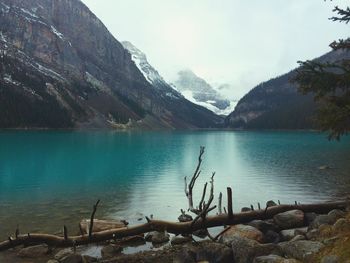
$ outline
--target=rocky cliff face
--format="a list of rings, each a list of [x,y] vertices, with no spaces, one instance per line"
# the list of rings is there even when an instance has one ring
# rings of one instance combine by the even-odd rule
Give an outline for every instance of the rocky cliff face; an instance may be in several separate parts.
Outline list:
[[[109,32],[100,20],[79,0],[0,0],[0,84],[0,127],[112,127],[129,121],[142,127],[177,128],[212,127],[221,122],[220,118],[203,108],[194,107],[186,101],[182,103],[187,106],[175,113],[170,106],[177,98],[161,96],[152,84],[142,74],[128,52]],[[185,119],[180,113],[182,109],[185,113]],[[178,108],[183,105],[177,103]]]
[[[294,75],[296,70],[294,70],[286,74],[262,83],[253,89],[239,101],[235,109],[225,120],[226,126],[236,128],[269,129],[308,129],[316,127],[313,120],[314,113],[317,108],[312,95],[303,95],[297,91],[297,86],[289,82]],[[333,51],[317,59],[318,61],[323,62],[329,61],[330,62],[338,61],[346,57],[350,57],[350,53],[340,50],[338,51]]]
[[[231,102],[228,100],[223,98],[220,93],[216,90],[209,84],[203,79],[194,74],[191,70],[183,70],[178,73],[178,78],[174,84],[175,86],[185,97],[193,102],[203,106],[209,109],[218,114],[226,115],[230,113],[228,110],[232,111],[231,107]]]

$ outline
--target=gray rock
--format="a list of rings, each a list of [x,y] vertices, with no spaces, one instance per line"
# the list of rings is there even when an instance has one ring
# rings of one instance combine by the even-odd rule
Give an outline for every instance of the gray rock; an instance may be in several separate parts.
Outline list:
[[[328,217],[329,215],[334,221],[335,223],[338,219],[343,218],[347,215],[346,214],[344,211],[337,209],[335,209],[331,211],[328,213]]]
[[[287,242],[283,242],[278,244],[281,250],[284,254],[286,256],[307,262],[314,254],[320,251],[324,246],[322,243],[314,241],[302,240],[298,240],[300,241]]]
[[[296,235],[295,238],[294,236],[292,240],[291,238],[291,242],[295,241],[304,240],[306,239],[304,235]]]
[[[82,263],[91,263],[98,262],[98,259],[97,258],[86,255],[83,255],[82,258]]]
[[[61,250],[57,253],[55,254],[54,259],[58,260],[58,261],[65,257],[69,255],[74,254],[74,253],[73,249],[69,248],[67,248],[62,250]]]
[[[235,263],[249,263],[253,262],[254,258],[259,256],[268,255],[272,253],[277,253],[278,249],[277,245],[273,244],[261,244],[254,240],[242,237],[236,236],[232,238],[232,249]]]
[[[247,225],[238,224],[238,225],[231,226],[230,229],[223,234],[220,239],[220,242],[227,244],[231,244],[233,238],[237,236],[246,238],[254,240],[260,242],[262,242],[264,237],[262,232],[254,227]]]
[[[264,243],[276,243],[280,242],[280,235],[277,233],[271,230],[267,231],[264,235]]]
[[[222,244],[210,242],[206,242],[204,243],[200,243],[196,246],[191,245],[184,247],[178,255],[176,255],[173,262],[176,263],[191,263],[199,262],[222,263],[233,263],[233,254],[232,250],[228,247]]]
[[[115,257],[117,255],[122,252],[122,247],[121,247],[117,245],[107,245],[101,249],[101,252],[102,258],[106,259]]]
[[[207,237],[207,230],[205,229],[200,229],[193,232],[194,237],[195,236],[203,239],[203,238]]]
[[[82,263],[82,256],[77,254],[71,254],[73,255],[69,255],[65,257],[58,262],[62,263]]]
[[[82,255],[74,254],[72,255],[70,255],[66,257],[61,260],[60,259],[60,263],[82,263],[83,261],[82,257],[80,256]]]
[[[31,258],[36,258],[45,255],[47,255],[50,251],[47,245],[46,244],[42,244],[40,245],[32,246],[23,248],[19,251],[17,255],[20,257]]]
[[[54,259],[51,259],[46,262],[48,263],[60,263],[60,262]]]
[[[267,255],[269,256],[264,256],[256,257],[254,261],[254,263],[297,263],[298,261],[294,259],[287,259],[277,255]]]
[[[233,254],[232,250],[228,247],[222,244],[209,242],[210,243],[207,243],[196,252],[196,262],[201,262],[220,263],[232,263],[233,261]]]
[[[170,235],[168,233],[164,232],[160,232],[154,231],[156,232],[152,232],[151,241],[151,242],[155,244],[159,244],[167,242],[170,240]]]
[[[187,243],[192,241],[192,238],[190,237],[174,236],[171,240],[171,244],[173,245],[177,245]]]
[[[295,236],[300,235],[305,235],[307,232],[307,227],[303,227],[305,228],[298,228],[282,230],[280,233],[281,238],[283,241],[287,241],[292,240]]]
[[[350,230],[350,225],[348,221],[344,218],[341,218],[337,220],[333,227],[334,230],[338,232],[340,232]]]
[[[262,232],[265,233],[270,230],[271,231],[277,232],[279,231],[278,226],[277,226],[273,223],[261,220],[254,220],[250,222],[246,225],[249,225],[256,228]]]
[[[304,224],[304,213],[300,210],[292,210],[286,212],[275,215],[274,218],[273,217],[275,223],[282,229],[290,229],[303,226]]]
[[[333,217],[328,215],[318,215],[315,219],[310,225],[309,227],[312,229],[314,229],[318,228],[322,225],[331,225],[335,223],[336,221],[337,220]]]
[[[318,237],[320,233],[318,229],[313,229],[309,231],[308,231],[305,236],[307,236],[305,237],[309,240],[314,240]]]
[[[321,259],[321,263],[340,263],[339,258],[337,256],[333,255],[330,255],[326,256]]]
[[[315,219],[317,216],[317,214],[312,212],[308,213],[305,213],[305,221],[306,225],[310,225]]]

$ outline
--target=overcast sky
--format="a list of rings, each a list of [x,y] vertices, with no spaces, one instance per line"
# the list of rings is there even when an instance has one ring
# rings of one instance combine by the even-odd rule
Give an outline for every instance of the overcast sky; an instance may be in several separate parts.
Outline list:
[[[315,58],[329,51],[329,43],[342,37],[349,37],[350,26],[332,22],[328,20],[335,5],[343,6],[349,1],[341,0],[335,1],[309,0],[132,0],[82,0],[96,14],[119,41],[127,40],[146,53],[149,61],[163,76],[168,81],[174,81],[179,70],[189,68],[212,84],[230,83],[233,87],[226,93],[235,98],[239,98],[259,83],[286,72],[297,66],[297,61]]]

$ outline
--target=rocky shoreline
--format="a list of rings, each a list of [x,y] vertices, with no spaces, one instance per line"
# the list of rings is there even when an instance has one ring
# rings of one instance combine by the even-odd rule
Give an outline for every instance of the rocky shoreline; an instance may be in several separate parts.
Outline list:
[[[326,214],[305,213],[300,210],[293,210],[278,214],[268,220],[254,220],[246,224],[240,224],[232,226],[220,236],[217,242],[205,239],[205,230],[201,238],[189,236],[171,236],[165,232],[154,232],[122,240],[111,241],[107,243],[99,244],[100,254],[92,256],[82,247],[78,247],[75,252],[72,248],[60,249],[50,248],[45,244],[14,249],[7,252],[7,259],[12,259],[16,262],[29,263],[33,262],[62,263],[84,263],[97,262],[106,263],[129,262],[174,262],[178,263],[199,262],[270,263],[320,262],[325,263],[350,262],[350,212],[336,209]],[[125,253],[127,247],[149,244],[149,250],[132,254]],[[198,237],[202,233],[195,233]]]

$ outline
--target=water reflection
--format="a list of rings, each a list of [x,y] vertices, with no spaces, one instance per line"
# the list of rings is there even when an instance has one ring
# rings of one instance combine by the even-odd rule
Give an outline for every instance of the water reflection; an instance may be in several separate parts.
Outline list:
[[[176,220],[181,208],[186,208],[187,203],[184,193],[184,176],[191,176],[194,170],[200,145],[206,145],[202,174],[195,189],[195,195],[199,197],[203,185],[209,178],[212,171],[216,171],[215,184],[215,196],[221,191],[225,192],[227,186],[233,187],[234,207],[236,211],[241,207],[273,199],[285,202],[311,202],[341,197],[349,193],[350,179],[350,141],[348,137],[340,143],[327,141],[323,135],[304,132],[172,132],[125,133],[107,132],[0,132],[0,220],[1,224],[0,237],[10,234],[19,223],[23,232],[44,230],[52,233],[60,230],[64,224],[68,225],[72,232],[77,231],[77,224],[80,219],[89,216],[93,204],[98,198],[103,200],[96,216],[106,218],[122,217],[136,221],[140,216],[153,214],[157,218]],[[329,170],[318,170],[320,165],[327,165],[333,168]]]

